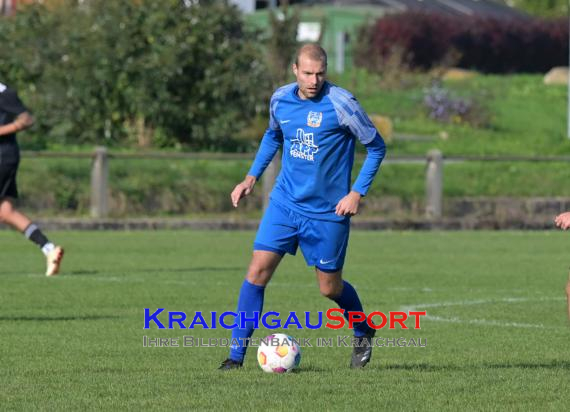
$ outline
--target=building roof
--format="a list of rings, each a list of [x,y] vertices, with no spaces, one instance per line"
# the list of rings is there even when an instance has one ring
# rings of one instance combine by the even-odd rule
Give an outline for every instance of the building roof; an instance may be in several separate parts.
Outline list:
[[[321,5],[350,6],[376,6],[384,9],[388,12],[404,12],[408,11],[441,13],[446,15],[463,16],[503,18],[515,18],[528,17],[525,13],[504,4],[496,0],[331,0],[305,0],[298,3]]]

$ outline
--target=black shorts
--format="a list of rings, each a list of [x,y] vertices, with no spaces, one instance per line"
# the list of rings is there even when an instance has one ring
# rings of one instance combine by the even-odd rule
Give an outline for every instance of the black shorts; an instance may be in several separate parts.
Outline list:
[[[18,198],[18,193],[16,181],[16,177],[19,163],[7,163],[0,162],[0,199],[7,197],[14,198],[14,199]]]

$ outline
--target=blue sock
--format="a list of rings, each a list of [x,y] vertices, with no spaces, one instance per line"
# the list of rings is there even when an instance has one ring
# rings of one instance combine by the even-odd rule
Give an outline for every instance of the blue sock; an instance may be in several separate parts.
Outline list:
[[[360,300],[356,291],[350,283],[343,281],[343,290],[340,296],[331,299],[338,304],[340,308],[345,310],[344,315],[348,321],[348,312],[353,312],[357,311],[364,312]],[[365,321],[364,322],[354,323],[354,336],[359,337],[363,336],[371,329]]]
[[[239,328],[240,320],[239,312],[245,312],[247,318],[251,318],[255,315],[252,313],[257,311],[261,315],[263,307],[265,287],[255,285],[250,283],[245,279],[241,288],[237,307],[238,317],[236,317],[236,322],[239,326],[232,330],[232,341],[235,339],[239,344],[239,346],[231,345],[229,358],[236,361],[243,362],[247,348],[246,339],[252,337],[254,330],[254,322],[250,321],[246,322],[246,328],[242,329]]]

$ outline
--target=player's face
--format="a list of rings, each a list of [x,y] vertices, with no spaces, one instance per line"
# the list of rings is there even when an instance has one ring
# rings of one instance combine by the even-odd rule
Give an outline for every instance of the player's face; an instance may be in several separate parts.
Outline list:
[[[293,64],[293,70],[296,77],[299,90],[299,96],[303,99],[310,99],[316,97],[321,90],[326,78],[326,66],[324,62],[318,60],[314,60],[304,54],[299,57],[298,65]]]

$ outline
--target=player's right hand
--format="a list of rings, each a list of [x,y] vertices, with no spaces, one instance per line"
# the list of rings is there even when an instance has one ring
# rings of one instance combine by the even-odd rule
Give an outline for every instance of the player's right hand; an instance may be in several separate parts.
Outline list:
[[[566,230],[570,227],[570,212],[566,212],[559,215],[555,218],[555,222],[556,226],[560,227],[561,229]]]
[[[236,185],[230,196],[231,198],[232,204],[234,208],[238,206],[240,199],[250,194],[253,190],[254,186],[256,182],[256,177],[248,175],[242,182]]]

